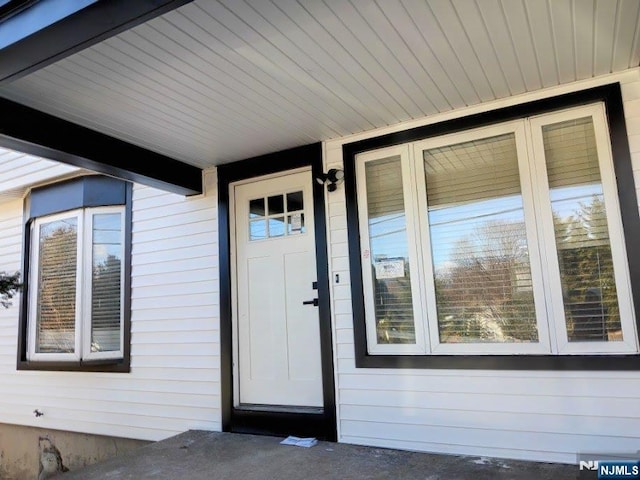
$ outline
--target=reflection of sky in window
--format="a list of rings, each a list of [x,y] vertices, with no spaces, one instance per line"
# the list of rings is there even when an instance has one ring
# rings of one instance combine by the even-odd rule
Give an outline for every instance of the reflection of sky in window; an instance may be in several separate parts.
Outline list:
[[[603,193],[602,186],[599,182],[598,184],[558,187],[550,190],[550,196],[554,213],[558,215],[563,219],[577,214],[580,208],[580,203],[587,205],[591,204],[594,196],[602,198]]]
[[[370,241],[372,252],[372,259],[390,257],[407,257],[406,221],[404,213],[397,212],[380,216],[370,219],[369,224],[369,229]]]
[[[119,213],[116,214],[96,214],[93,218],[93,265],[96,266],[105,262],[110,255],[120,259],[121,253],[121,217]]]

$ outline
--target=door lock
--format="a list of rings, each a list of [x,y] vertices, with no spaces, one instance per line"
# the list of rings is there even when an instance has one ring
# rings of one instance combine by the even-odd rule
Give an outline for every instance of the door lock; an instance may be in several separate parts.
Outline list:
[[[318,298],[314,298],[314,299],[307,301],[302,301],[303,305],[309,305],[318,306],[319,304]]]

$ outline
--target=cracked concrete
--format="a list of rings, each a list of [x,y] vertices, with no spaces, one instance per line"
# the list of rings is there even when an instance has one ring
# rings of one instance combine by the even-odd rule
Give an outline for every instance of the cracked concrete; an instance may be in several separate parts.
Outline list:
[[[276,479],[281,480],[358,480],[362,479],[443,480],[463,479],[476,480],[550,480],[578,478],[578,466],[570,465],[517,461],[487,458],[429,454],[324,442],[309,449],[280,445],[281,438],[225,433],[190,431],[158,443],[152,444],[110,460],[55,477],[60,480],[142,480],[146,479],[163,480],[216,480],[231,479],[254,480]]]

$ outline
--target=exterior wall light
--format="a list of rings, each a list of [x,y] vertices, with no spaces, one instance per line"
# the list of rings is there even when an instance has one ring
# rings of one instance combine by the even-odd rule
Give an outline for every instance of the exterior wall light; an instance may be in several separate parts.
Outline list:
[[[344,181],[344,171],[340,169],[333,168],[316,179],[319,184],[327,184],[327,192],[332,192],[336,190],[338,185]]]

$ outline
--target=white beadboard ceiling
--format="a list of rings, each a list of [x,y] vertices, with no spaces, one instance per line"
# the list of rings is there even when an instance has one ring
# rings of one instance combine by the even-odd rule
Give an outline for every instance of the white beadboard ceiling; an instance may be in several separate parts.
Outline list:
[[[56,63],[0,89],[3,96],[200,167],[205,167],[376,128],[449,110],[634,67],[640,63],[640,0],[198,0]]]

